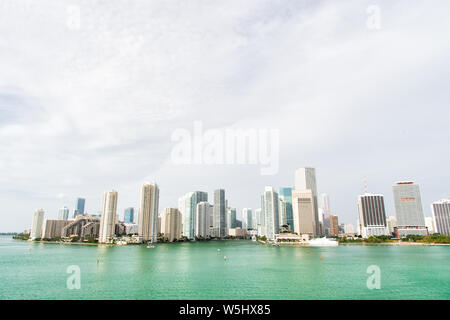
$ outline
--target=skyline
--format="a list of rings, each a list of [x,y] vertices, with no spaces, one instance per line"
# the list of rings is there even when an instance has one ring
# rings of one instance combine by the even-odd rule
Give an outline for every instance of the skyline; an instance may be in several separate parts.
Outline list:
[[[86,198],[86,211],[93,215],[101,210],[101,196],[105,190],[119,190],[118,213],[129,207],[139,208],[139,189],[145,181],[157,181],[161,189],[160,208],[176,207],[179,196],[195,190],[206,191],[211,197],[215,189],[222,188],[240,217],[243,208],[259,208],[264,186],[294,187],[292,172],[303,165],[316,167],[318,194],[327,193],[330,198],[330,214],[339,216],[340,222],[356,224],[358,195],[364,193],[364,180],[368,180],[368,192],[384,195],[387,216],[395,215],[392,186],[397,181],[413,180],[420,185],[425,217],[431,217],[430,203],[449,197],[450,173],[446,165],[450,159],[448,126],[450,93],[445,86],[450,80],[450,39],[442,30],[450,30],[450,23],[441,13],[450,11],[449,1],[435,1],[432,5],[424,3],[377,1],[381,14],[381,27],[376,31],[367,28],[369,1],[319,2],[234,1],[213,5],[201,1],[168,3],[162,1],[86,4],[76,1],[43,1],[39,3],[4,1],[0,16],[0,158],[1,233],[28,229],[31,214],[42,206],[48,215],[56,217],[59,209],[67,205],[71,216],[76,198]],[[176,165],[171,161],[172,133],[180,128],[193,132],[194,121],[201,121],[205,129],[276,129],[279,133],[279,169],[276,175],[261,175],[260,165]],[[75,10],[67,10],[69,5],[79,9],[79,23],[73,23]]]

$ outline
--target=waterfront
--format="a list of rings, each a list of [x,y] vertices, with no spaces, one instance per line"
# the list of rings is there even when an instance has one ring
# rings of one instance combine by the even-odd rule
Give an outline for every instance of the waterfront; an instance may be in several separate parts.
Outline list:
[[[157,244],[155,249],[148,249],[144,246],[109,247],[105,246],[79,246],[13,241],[10,236],[0,236],[0,299],[450,299],[450,246],[385,246],[371,245],[328,247],[273,247],[250,241],[216,241],[191,243]],[[365,272],[370,265],[378,265],[381,270],[381,290],[369,290],[365,284],[369,275]],[[70,276],[66,271],[70,265],[79,265],[81,272],[81,290],[68,290],[65,281]]]

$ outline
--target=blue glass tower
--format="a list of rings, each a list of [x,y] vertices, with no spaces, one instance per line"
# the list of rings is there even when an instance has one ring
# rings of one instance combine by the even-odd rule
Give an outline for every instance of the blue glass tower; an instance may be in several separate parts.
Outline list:
[[[280,190],[279,195],[283,197],[286,204],[286,216],[287,224],[289,225],[290,231],[293,231],[293,218],[292,199],[292,192],[293,188],[289,187],[283,187],[285,188],[280,188]]]
[[[133,223],[134,221],[134,208],[130,207],[130,208],[125,209],[124,214],[124,222],[127,223]]]

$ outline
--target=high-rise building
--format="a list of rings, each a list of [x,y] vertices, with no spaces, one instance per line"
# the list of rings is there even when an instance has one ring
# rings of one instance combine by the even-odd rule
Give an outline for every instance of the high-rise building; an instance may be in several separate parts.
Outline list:
[[[124,212],[124,223],[131,224],[134,222],[134,208],[132,207],[128,207],[130,208],[126,208]]]
[[[34,212],[31,230],[30,235],[30,239],[33,240],[42,238],[43,225],[44,221],[44,214],[45,214],[43,209],[39,209]]]
[[[189,239],[194,240],[196,232],[196,224],[197,204],[201,202],[208,202],[208,196],[207,192],[196,191],[194,192],[190,192],[179,198],[178,203],[178,208],[182,215],[183,225],[183,235]]]
[[[371,194],[367,193],[358,197],[358,207],[359,219],[361,234],[363,238],[367,238],[371,236],[387,235],[387,229],[384,199],[384,195]]]
[[[196,225],[195,236],[205,238],[212,236],[213,222],[213,205],[205,201],[197,203],[196,214]]]
[[[226,213],[226,231],[228,236],[228,230],[232,228],[236,228],[236,216],[237,216],[236,212],[236,208],[234,208],[228,207]]]
[[[431,208],[432,206],[433,220],[435,229],[434,232],[437,233],[448,236],[450,235],[450,199],[443,199],[432,203]]]
[[[294,226],[294,232],[301,236],[306,234],[312,237],[315,235],[316,229],[315,208],[314,195],[311,189],[304,190],[293,190],[292,194]]]
[[[262,236],[265,234],[264,223],[264,211],[261,209],[263,208],[258,208],[254,210],[256,219],[256,224],[255,228],[257,231],[258,236]]]
[[[274,240],[276,234],[279,234],[279,205],[278,194],[273,187],[267,186],[266,185],[264,195],[264,208],[265,230],[265,235],[268,240]]]
[[[395,216],[389,216],[386,220],[388,234],[391,235],[393,235],[394,232],[396,227],[397,227],[397,220]]]
[[[288,226],[287,223],[287,212],[286,203],[283,196],[280,195],[279,198],[279,225],[280,229],[284,226]]]
[[[115,229],[117,209],[118,192],[113,190],[104,193],[103,197],[102,214],[100,222],[99,237],[98,243],[109,243],[115,235]]]
[[[169,242],[172,242],[182,238],[182,219],[180,211],[176,208],[165,208],[163,214],[164,226],[164,230],[160,230],[164,233],[164,237],[167,238]]]
[[[76,203],[76,207],[74,211],[73,218],[76,218],[77,215],[84,214],[85,212],[85,199],[83,198],[77,198]]]
[[[429,234],[434,234],[436,229],[434,224],[434,220],[433,217],[425,217],[425,224]]]
[[[251,208],[244,208],[242,211],[242,218],[243,228],[247,229],[248,230],[253,229],[253,213]],[[234,227],[231,228],[235,228],[235,225]]]
[[[332,237],[336,237],[339,235],[339,231],[338,216],[331,215],[330,218],[330,236]]]
[[[296,170],[295,175],[295,190],[299,191],[300,190],[311,190],[313,198],[314,216],[314,235],[320,235],[320,230],[318,212],[318,201],[317,188],[315,168],[306,167],[304,168],[300,168]]]
[[[146,242],[150,241],[153,242],[157,242],[158,224],[159,198],[159,186],[155,183],[147,183],[142,186],[141,191],[141,202],[139,219],[138,228],[138,233],[141,238],[142,236],[142,241]]]
[[[218,189],[214,191],[214,215],[213,219],[214,231],[214,237],[224,237],[226,234],[226,224],[225,217],[226,213],[225,194],[225,189]]]
[[[322,212],[323,231],[325,235],[329,235],[330,223],[330,217],[331,213],[330,208],[330,202],[328,194],[322,193],[320,196],[320,208]]]
[[[42,238],[45,239],[51,239],[58,238],[62,237],[62,232],[64,227],[71,223],[71,221],[65,220],[45,220],[42,234]]]
[[[60,208],[58,212],[58,220],[68,220],[69,214],[69,209],[66,207],[62,207],[64,208]]]
[[[427,235],[427,233],[421,200],[419,185],[409,182],[399,182],[393,186],[393,191],[396,215],[398,225],[397,229],[399,237],[410,235]]]
[[[284,188],[280,188],[280,192],[279,195],[284,201],[286,208],[286,221],[290,231],[293,231],[293,219],[292,198],[292,192],[293,188],[289,187],[282,187]]]

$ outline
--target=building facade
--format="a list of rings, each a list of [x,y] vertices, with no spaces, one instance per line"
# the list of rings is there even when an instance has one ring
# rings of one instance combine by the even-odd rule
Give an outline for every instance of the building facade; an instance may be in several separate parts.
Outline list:
[[[242,211],[242,218],[243,228],[247,230],[249,230],[253,229],[253,212],[251,208],[244,208]],[[230,228],[234,228],[237,226],[230,226]]]
[[[273,187],[267,186],[266,185],[264,195],[264,208],[265,230],[265,235],[268,240],[275,240],[275,235],[279,233],[279,203],[278,194]]]
[[[318,199],[317,190],[316,175],[315,168],[309,167],[301,168],[296,170],[295,175],[295,190],[311,190],[313,198],[314,216],[314,235],[320,235],[320,227],[318,213]]]
[[[213,218],[214,232],[214,237],[225,237],[227,233],[226,226],[226,210],[225,189],[218,189],[214,191],[214,214]]]
[[[396,215],[398,225],[397,230],[399,237],[410,235],[427,235],[427,229],[425,225],[425,221],[421,199],[419,185],[409,181],[407,182],[399,182],[393,186],[393,191]]]
[[[44,216],[45,214],[43,209],[39,209],[34,212],[31,230],[30,235],[30,239],[33,240],[42,238],[43,225],[44,221]]]
[[[196,216],[196,228],[195,233],[196,237],[207,238],[212,236],[213,230],[213,205],[205,201],[197,203]]]
[[[339,229],[338,216],[330,215],[330,236],[332,237],[336,237],[340,234]]]
[[[448,236],[450,235],[450,199],[444,199],[439,201],[433,202],[431,206],[432,209],[433,219],[435,230],[433,230],[437,233]]]
[[[281,187],[280,190],[279,197],[282,198],[285,204],[286,208],[286,222],[289,227],[289,231],[293,231],[293,219],[292,198],[292,192],[293,188],[289,187]]]
[[[168,239],[169,242],[173,242],[181,239],[182,235],[182,219],[181,212],[176,208],[169,208],[164,208],[163,217],[165,221],[164,226],[164,237]]]
[[[58,220],[68,220],[69,216],[69,209],[66,207],[62,207],[64,208],[60,208],[58,212]]]
[[[135,223],[134,222],[134,209],[133,207],[129,207],[124,210],[124,223],[131,224]]]
[[[113,190],[104,193],[103,198],[102,214],[100,222],[99,235],[98,243],[110,243],[115,234],[115,228],[117,209],[118,192]]]
[[[189,192],[179,199],[178,204],[179,211],[181,212],[183,221],[183,235],[189,239],[194,240],[196,233],[196,222],[197,208],[197,204],[201,202],[208,202],[208,196],[207,192],[196,191],[194,192]]]
[[[311,237],[315,236],[316,232],[315,206],[314,195],[312,190],[309,189],[305,190],[293,190],[292,195],[293,212],[294,228],[294,232],[300,235],[307,234]]]
[[[157,242],[158,226],[159,195],[159,186],[155,183],[147,183],[142,186],[141,191],[141,199],[140,212],[138,226],[138,234],[144,242]]]
[[[46,220],[44,224],[43,230],[43,234],[42,238],[44,239],[48,239],[61,238],[62,236],[62,232],[64,227],[70,223],[70,221],[64,220]]]
[[[385,208],[383,195],[371,194],[367,193],[358,197],[358,207],[359,219],[361,234],[363,238],[367,238],[373,236],[387,235],[387,228]]]

